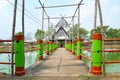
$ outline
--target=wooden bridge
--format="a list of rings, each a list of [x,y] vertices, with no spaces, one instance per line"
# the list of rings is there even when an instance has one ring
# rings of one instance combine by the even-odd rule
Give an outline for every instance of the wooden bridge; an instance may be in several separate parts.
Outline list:
[[[106,57],[109,53],[113,53],[118,52],[115,54],[119,54],[120,50],[118,48],[114,49],[116,45],[111,48],[113,49],[108,50],[105,45],[108,44],[108,48],[112,41],[115,44],[119,43],[120,39],[120,38],[112,39],[105,39],[104,37],[103,28],[102,13],[100,4],[100,0],[95,0],[94,21],[94,28],[93,39],[87,42],[82,42],[82,40],[80,36],[80,5],[82,5],[83,0],[80,0],[80,3],[72,5],[53,6],[49,7],[49,8],[54,7],[55,7],[76,6],[78,6],[77,7],[73,16],[67,17],[60,17],[61,19],[58,23],[54,28],[60,28],[55,32],[54,32],[52,36],[50,35],[49,35],[47,40],[45,41],[42,40],[44,40],[43,33],[40,34],[41,38],[37,40],[39,41],[33,42],[24,42],[24,16],[24,0],[23,0],[23,4],[22,9],[23,7],[22,14],[22,34],[20,35],[15,35],[16,14],[17,6],[17,0],[15,0],[14,13],[13,25],[12,34],[12,40],[0,40],[0,42],[10,42],[10,45],[12,45],[8,47],[12,49],[9,51],[1,51],[0,53],[3,54],[3,53],[7,54],[11,54],[11,62],[0,62],[0,64],[4,64],[11,65],[11,72],[13,80],[14,78],[14,74],[15,76],[16,74],[15,79],[21,77],[16,77],[18,76],[22,76],[21,78],[23,78],[29,77],[29,79],[33,78],[33,79],[37,76],[41,76],[39,77],[46,76],[51,76],[49,77],[57,76],[55,79],[52,78],[51,80],[63,80],[61,79],[62,78],[58,79],[58,76],[69,76],[69,80],[73,80],[77,78],[79,80],[79,76],[85,76],[85,79],[92,79],[90,80],[102,79],[105,74],[105,65],[107,64],[120,63],[120,59],[119,58],[114,60],[115,59],[108,59],[107,61]],[[25,69],[25,57],[24,53],[33,50],[25,50],[25,48],[31,47],[29,46],[27,47],[26,44],[33,44],[37,46],[34,50],[38,50],[38,62],[33,65]],[[78,27],[76,31],[77,31],[77,39],[74,39],[74,33],[72,29],[72,34],[71,38],[70,35],[66,29],[63,27],[69,27],[70,29],[70,25],[66,22],[64,18],[70,18],[72,19],[70,24],[72,24],[71,26],[74,26],[74,18],[76,17],[77,11],[78,13]],[[43,30],[44,24],[44,19],[48,19],[48,34],[50,34],[49,28],[50,28],[50,19],[59,19],[59,17],[52,17],[54,18],[49,17],[47,13],[45,8],[48,8],[43,5],[40,0],[38,0],[41,6],[40,8],[42,8],[42,31],[45,31]],[[101,33],[96,33],[97,12],[98,11],[100,11],[99,12],[100,21]],[[90,66],[86,65],[87,64],[83,62],[82,58],[84,58],[90,61]],[[86,55],[83,53],[81,52],[84,50],[88,51],[91,53],[90,56]],[[46,57],[44,56],[44,52],[46,52]],[[92,76],[93,77],[95,74],[95,77],[94,78],[89,78]],[[45,14],[47,18],[45,18],[44,14]],[[108,78],[110,77],[105,76]],[[9,80],[9,75],[8,78]],[[44,43],[44,47],[43,45]]]

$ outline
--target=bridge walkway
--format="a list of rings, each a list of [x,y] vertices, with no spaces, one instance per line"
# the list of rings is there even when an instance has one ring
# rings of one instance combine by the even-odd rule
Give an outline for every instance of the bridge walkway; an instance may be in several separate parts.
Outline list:
[[[27,69],[26,70],[26,75],[33,76],[73,76],[86,75],[90,74],[87,66],[85,63],[79,60],[77,60],[75,55],[73,55],[68,51],[64,48],[58,48],[57,50],[52,53],[43,60],[38,62],[32,66]]]

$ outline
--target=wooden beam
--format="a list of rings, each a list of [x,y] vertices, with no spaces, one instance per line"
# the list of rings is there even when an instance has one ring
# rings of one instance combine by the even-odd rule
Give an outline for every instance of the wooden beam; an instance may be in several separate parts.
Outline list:
[[[104,52],[120,52],[120,50],[104,50]]]
[[[120,60],[116,60],[114,61],[106,61],[105,64],[111,64],[116,63],[120,63]]]
[[[12,40],[0,40],[0,42],[12,42]]]
[[[90,57],[83,55],[85,54],[81,54],[82,57],[86,59],[91,61],[92,59],[93,58],[88,58]]]
[[[64,5],[52,6],[46,6],[43,8],[57,8],[64,7],[68,7],[77,6],[78,4],[67,4],[69,5]],[[43,7],[41,7],[37,7],[34,9],[39,9]],[[81,5],[82,5],[84,4],[79,4]]]
[[[61,17],[51,17],[47,18],[43,18],[46,19],[58,19],[63,18]],[[64,18],[72,18],[73,16],[66,16],[68,17],[62,17]],[[78,17],[76,16],[74,16],[74,17]]]
[[[6,62],[0,62],[0,64],[14,64],[16,63]]]

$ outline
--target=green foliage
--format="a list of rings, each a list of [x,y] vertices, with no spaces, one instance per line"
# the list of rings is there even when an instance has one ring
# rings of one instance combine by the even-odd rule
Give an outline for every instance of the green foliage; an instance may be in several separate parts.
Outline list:
[[[23,33],[22,32],[18,32],[18,33],[15,34],[17,35],[22,35]]]
[[[48,37],[52,37],[53,33],[54,35],[54,29],[52,24],[46,32],[45,31],[45,36]]]
[[[71,38],[72,38],[72,35],[74,39],[77,39],[78,29],[78,24],[74,25],[73,28],[72,26],[68,32],[69,33]],[[80,35],[81,38],[85,39],[86,38],[88,33],[90,33],[85,29],[80,27],[79,29]]]
[[[107,36],[105,37],[110,38],[120,38],[120,29],[116,29],[110,28],[106,33]]]
[[[38,28],[35,34],[35,39],[38,40],[42,39],[44,37],[45,32],[39,29]],[[43,33],[43,37],[42,36]]]
[[[106,38],[119,38],[120,36],[120,29],[117,29],[109,28],[109,26],[103,26],[104,36]],[[101,29],[100,26],[97,26],[96,33],[101,33]],[[90,32],[90,38],[92,38],[93,32],[94,31],[93,28]]]
[[[106,36],[106,33],[109,27],[110,26],[103,26],[104,36]],[[101,27],[99,26],[96,27],[98,28],[94,31],[97,33],[101,33]],[[92,37],[93,33],[94,29],[93,28],[90,32],[90,40]]]

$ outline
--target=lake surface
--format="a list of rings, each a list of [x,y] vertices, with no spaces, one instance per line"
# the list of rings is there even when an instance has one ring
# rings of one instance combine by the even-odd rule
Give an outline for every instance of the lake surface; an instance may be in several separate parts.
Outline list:
[[[120,73],[120,63],[116,63],[112,64],[105,64],[105,72],[108,73]],[[106,61],[119,60],[120,60],[120,53],[105,53]],[[83,60],[90,68],[91,66],[91,61],[84,59]],[[91,57],[91,52],[85,51],[82,52],[89,57]]]
[[[37,61],[37,51],[33,51],[35,52],[29,52],[25,53],[25,68],[26,68],[36,63]],[[12,73],[9,71],[11,71],[11,67],[12,66],[8,65],[4,64],[6,65],[0,64],[0,72],[6,72],[8,74]],[[11,55],[9,54],[10,55],[6,54],[0,54],[0,62],[11,62]],[[45,55],[44,54],[44,56],[45,56]]]
[[[25,68],[26,68],[36,63],[37,61],[37,51],[33,51],[35,52],[29,52],[25,53]],[[120,73],[120,64],[107,64],[105,65],[106,69],[105,67],[106,71],[104,72],[109,73]],[[11,67],[10,65],[6,65],[0,64],[0,72],[4,72],[8,74],[12,73],[10,72],[11,70],[10,71]],[[11,55],[9,54],[10,55],[6,54],[0,54],[0,62],[10,62],[11,58]],[[91,67],[91,62],[87,60],[83,59],[86,64],[90,67]],[[91,57],[91,53],[87,51],[84,51],[83,53],[88,56]],[[109,57],[114,55],[116,54],[111,55],[111,53]],[[46,55],[47,54],[44,54],[44,58]],[[117,53],[116,55],[118,55]],[[114,58],[115,60],[115,57]]]

